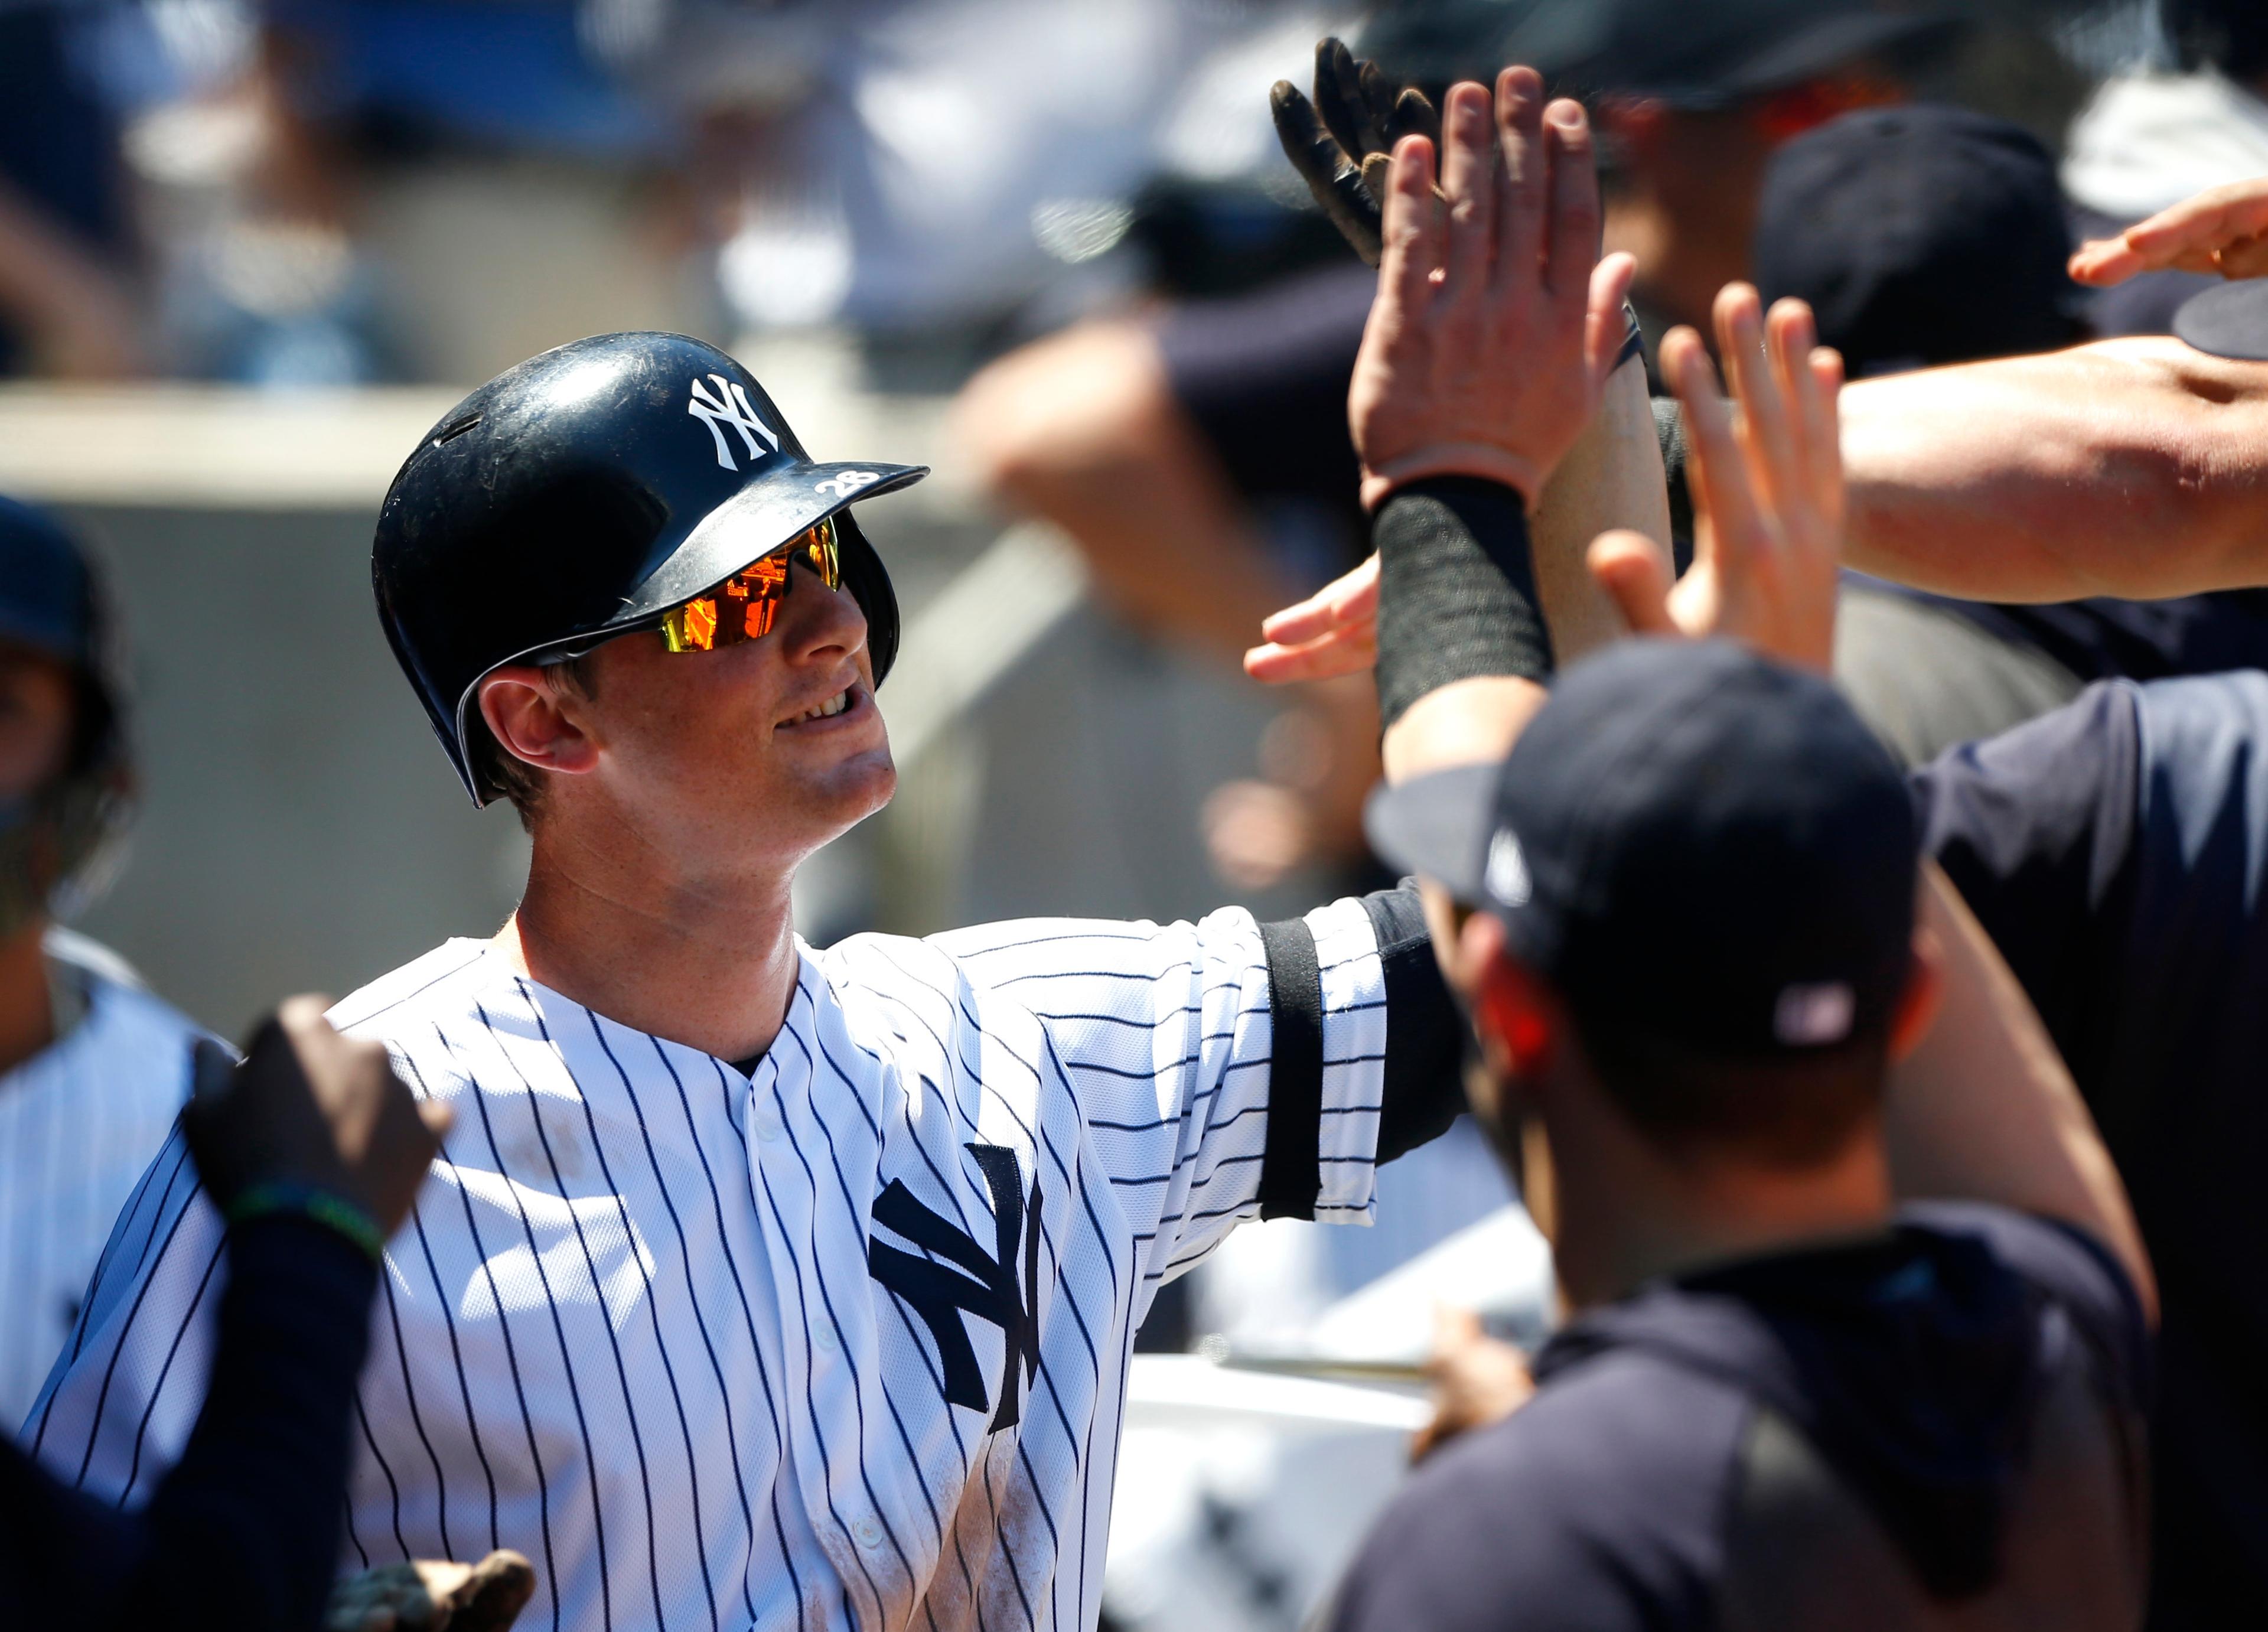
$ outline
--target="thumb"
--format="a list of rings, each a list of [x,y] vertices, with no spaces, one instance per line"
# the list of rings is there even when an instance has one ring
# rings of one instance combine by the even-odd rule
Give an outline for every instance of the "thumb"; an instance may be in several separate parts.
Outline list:
[[[1614,602],[1631,632],[1641,635],[1675,635],[1681,632],[1669,614],[1668,599],[1672,584],[1669,569],[1658,545],[1643,534],[1624,528],[1600,535],[1588,548],[1587,564],[1593,578]]]

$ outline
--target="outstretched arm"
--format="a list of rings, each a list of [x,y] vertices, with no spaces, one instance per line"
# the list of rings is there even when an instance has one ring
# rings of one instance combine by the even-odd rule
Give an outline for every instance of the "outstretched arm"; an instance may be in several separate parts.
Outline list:
[[[2268,364],[2216,358],[2168,337],[2102,342],[2055,353],[1933,370],[1852,384],[1843,395],[1843,446],[1850,493],[1849,563],[1881,577],[1968,599],[2049,602],[2103,594],[2145,599],[2268,584]]]

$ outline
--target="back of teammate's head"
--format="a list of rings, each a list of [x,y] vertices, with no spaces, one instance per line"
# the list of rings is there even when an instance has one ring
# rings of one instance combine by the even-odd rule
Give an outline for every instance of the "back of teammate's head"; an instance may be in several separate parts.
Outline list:
[[[1729,643],[1627,641],[1570,669],[1505,762],[1432,774],[1381,793],[1370,811],[1371,834],[1383,854],[1502,923],[1506,956],[1554,993],[1599,1084],[1629,1121],[1659,1148],[1718,1151],[1779,1167],[1828,1161],[1876,1115],[1894,1027],[1912,977],[1917,822],[1898,768],[1828,680],[1765,661]]]
[[[0,937],[12,933],[33,918],[74,911],[106,880],[130,811],[133,783],[124,731],[115,626],[98,570],[86,550],[55,517],[27,504],[0,496],[0,655],[9,662],[50,665],[68,678],[70,713],[68,746],[57,771],[34,784],[0,790]]]
[[[1754,243],[1755,279],[1764,299],[1801,298],[1815,312],[1822,342],[1840,351],[1852,377],[2060,348],[2084,338],[2081,292],[2065,270],[2073,242],[2052,154],[2022,127],[1962,108],[1918,105],[1852,113],[1792,139],[1772,157],[1760,195]]]

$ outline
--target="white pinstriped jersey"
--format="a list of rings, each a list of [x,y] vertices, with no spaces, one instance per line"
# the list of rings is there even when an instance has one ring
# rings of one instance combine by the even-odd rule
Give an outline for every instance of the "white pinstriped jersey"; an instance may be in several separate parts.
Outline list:
[[[21,1422],[73,1330],[102,1250],[122,1204],[166,1137],[188,1090],[194,1024],[140,987],[126,967],[104,948],[66,931],[50,930],[45,945],[55,978],[76,981],[84,995],[84,1011],[68,1033],[0,1077],[0,1422],[11,1432]]]
[[[535,1561],[543,1584],[520,1625],[538,1628],[1084,1628],[1095,1625],[1130,1343],[1156,1289],[1256,1210],[1270,1071],[1270,975],[1253,918],[1228,909],[1191,926],[1032,920],[915,940],[863,936],[803,959],[787,1024],[750,1078],[711,1056],[624,1028],[517,975],[486,943],[453,942],[342,1003],[343,1027],[386,1040],[422,1092],[455,1104],[456,1128],[388,1258],[359,1397],[346,1567],[515,1547]],[[136,1500],[182,1445],[202,1393],[222,1231],[176,1143],[164,1153],[118,1239],[76,1358],[60,1370],[31,1426],[42,1459],[86,1489]],[[1362,903],[1346,900],[1312,914],[1323,1001],[1318,1217],[1363,1221],[1370,1211],[1387,1017],[1377,940]]]

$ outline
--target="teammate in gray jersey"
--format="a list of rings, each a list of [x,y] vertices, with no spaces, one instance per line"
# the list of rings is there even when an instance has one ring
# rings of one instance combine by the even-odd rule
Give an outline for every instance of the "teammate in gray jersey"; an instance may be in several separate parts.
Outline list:
[[[55,913],[83,904],[105,874],[132,791],[110,621],[95,574],[79,544],[49,515],[0,497],[0,1426],[14,1430],[74,1330],[86,1289],[119,1209],[165,1138],[188,1091],[192,1023],[148,993],[121,959],[55,924]]]
[[[557,1628],[1090,1628],[1095,1624],[1130,1342],[1158,1287],[1252,1216],[1367,1220],[1376,1165],[1440,1131],[1460,1107],[1458,1029],[1411,891],[1337,902],[1278,925],[1228,908],[1191,925],[1045,920],[812,949],[792,932],[789,884],[803,859],[888,799],[895,776],[876,695],[897,640],[889,580],[847,506],[918,480],[915,467],[812,462],[759,384],[722,352],[681,336],[626,334],[550,351],[486,385],[436,426],[402,467],[380,516],[372,571],[386,633],[471,798],[512,801],[534,837],[521,905],[492,939],[452,941],[338,1005],[343,1031],[385,1040],[418,1092],[454,1108],[454,1130],[387,1260],[360,1393],[345,1569],[511,1546],[530,1556],[543,1584],[522,1624]],[[223,1228],[175,1147],[160,1155],[95,1290],[87,1332],[33,1415],[36,1453],[85,1488],[133,1502],[178,1449],[202,1388]],[[1610,277],[1590,311],[1506,278],[1538,337],[1529,475],[1541,480],[1580,434],[1624,331]],[[1532,230],[1596,210],[1589,164],[1515,191]]]

